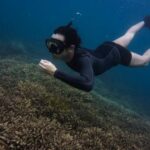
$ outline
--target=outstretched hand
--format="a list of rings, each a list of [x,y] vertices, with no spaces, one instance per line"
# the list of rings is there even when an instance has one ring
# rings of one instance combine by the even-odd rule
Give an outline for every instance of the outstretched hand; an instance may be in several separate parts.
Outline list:
[[[48,73],[53,76],[54,76],[54,74],[57,69],[56,67],[52,62],[45,60],[42,59],[39,64],[40,67]]]

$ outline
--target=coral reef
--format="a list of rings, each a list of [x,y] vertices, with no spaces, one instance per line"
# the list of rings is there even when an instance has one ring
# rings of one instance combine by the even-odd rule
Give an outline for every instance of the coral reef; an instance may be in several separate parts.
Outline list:
[[[146,150],[150,149],[150,122],[131,110],[126,109],[115,103],[108,100],[108,98],[101,95],[97,95],[94,91],[90,93],[86,93],[72,87],[40,71],[37,65],[39,62],[33,62],[23,57],[14,57],[10,59],[6,58],[0,60],[0,135],[0,149],[5,150],[9,149],[12,150],[36,150],[110,150],[140,150],[138,149]]]

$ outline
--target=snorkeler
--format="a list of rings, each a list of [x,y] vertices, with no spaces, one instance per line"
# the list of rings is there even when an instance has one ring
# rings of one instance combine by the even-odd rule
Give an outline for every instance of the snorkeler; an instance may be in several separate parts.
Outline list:
[[[138,31],[144,27],[150,28],[150,16],[145,16],[144,20],[129,28],[125,34],[117,39],[113,41],[107,41],[100,45],[95,50],[91,50],[80,47],[81,40],[76,30],[72,26],[72,22],[65,26],[61,26],[55,30],[51,37],[46,40],[46,45],[50,53],[52,53],[53,57],[62,60],[71,68],[80,74],[75,76],[65,73],[64,71],[58,70],[56,66],[49,61],[45,60],[40,60],[39,66],[43,69],[49,74],[74,87],[88,92],[92,90],[94,85],[94,77],[101,74],[115,66],[119,65],[119,64],[130,67],[134,67],[147,66],[150,61],[150,49],[148,49],[142,56],[134,52],[128,51],[127,47],[135,36]]]

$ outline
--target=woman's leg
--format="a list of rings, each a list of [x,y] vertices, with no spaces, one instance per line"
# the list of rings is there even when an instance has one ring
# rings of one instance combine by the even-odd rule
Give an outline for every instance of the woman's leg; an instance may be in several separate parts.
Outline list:
[[[145,26],[145,22],[143,21],[140,22],[133,26],[129,28],[125,34],[119,38],[113,41],[113,42],[118,44],[124,47],[127,47],[130,43],[138,31],[139,31]],[[147,66],[149,64],[150,60],[150,49],[149,49],[142,55],[140,55],[134,52],[131,52],[131,57],[132,55],[131,60],[129,66],[134,67]]]
[[[147,66],[149,64],[150,60],[150,49],[149,49],[142,55],[140,55],[136,53],[132,52],[131,53],[132,56],[131,61],[129,65],[129,66],[134,67]]]
[[[142,21],[133,26],[129,28],[125,34],[117,39],[113,41],[113,42],[118,44],[124,47],[127,47],[130,43],[134,37],[136,33],[144,27],[145,23],[146,22]]]

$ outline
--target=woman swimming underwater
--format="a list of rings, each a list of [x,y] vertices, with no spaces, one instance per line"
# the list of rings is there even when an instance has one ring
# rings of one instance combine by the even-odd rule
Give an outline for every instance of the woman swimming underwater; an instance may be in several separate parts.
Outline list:
[[[94,85],[94,77],[101,74],[115,66],[119,65],[119,64],[130,67],[134,67],[147,66],[150,61],[150,48],[142,55],[133,52],[128,50],[127,47],[135,36],[138,31],[145,27],[150,28],[150,16],[146,16],[143,21],[140,22],[129,28],[125,34],[117,39],[113,41],[107,41],[98,46],[94,51],[80,47],[81,40],[76,30],[72,26],[71,22],[67,25],[58,27],[54,32],[49,39],[46,40],[46,45],[48,49],[53,55],[56,58],[64,61],[68,66],[80,74],[76,76],[73,76],[62,71],[57,69],[57,67],[49,61],[45,60],[40,60],[39,66],[46,71],[49,75],[53,76],[70,85],[74,87],[88,92],[92,90]]]

